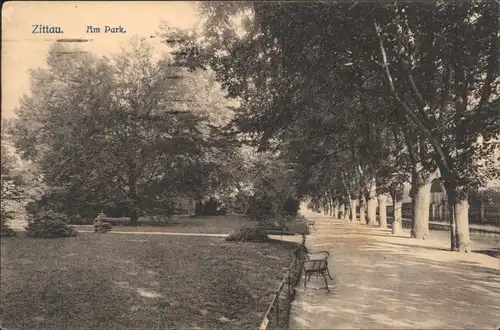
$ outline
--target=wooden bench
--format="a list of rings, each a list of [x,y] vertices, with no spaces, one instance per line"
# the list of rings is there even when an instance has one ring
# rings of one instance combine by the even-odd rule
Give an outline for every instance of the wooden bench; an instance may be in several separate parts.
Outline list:
[[[307,228],[309,229],[311,226],[314,230],[315,231],[316,231],[315,222],[316,221],[313,221],[307,220]]]
[[[328,267],[328,263],[329,251],[309,252],[305,245],[301,245],[301,247],[297,251],[297,257],[301,260],[302,266],[304,273],[304,287],[306,287],[307,283],[310,279],[312,275],[319,276],[323,277],[326,285],[326,289],[331,292],[329,288],[326,276],[327,276],[332,280]]]
[[[103,232],[104,233],[110,231],[111,231],[111,223],[106,221],[108,219],[105,214],[101,212],[101,213],[98,214],[93,223],[94,223],[94,231],[95,233],[99,232]]]
[[[111,231],[112,226],[111,225],[109,222],[100,221],[94,223],[94,232],[104,232]]]

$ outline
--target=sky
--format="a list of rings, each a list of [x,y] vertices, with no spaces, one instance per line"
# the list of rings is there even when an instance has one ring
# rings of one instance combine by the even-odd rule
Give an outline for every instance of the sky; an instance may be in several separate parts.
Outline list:
[[[2,61],[1,65],[2,93],[2,118],[12,118],[14,110],[19,104],[20,97],[29,90],[29,70],[45,66],[45,59],[50,46],[58,39],[67,38],[73,38],[92,39],[92,41],[77,44],[80,48],[101,55],[106,55],[120,50],[120,46],[133,36],[148,37],[158,50],[168,49],[156,38],[150,38],[158,29],[162,21],[176,27],[187,28],[194,26],[198,20],[194,2],[132,2],[110,1],[104,2],[94,1],[90,2],[70,1],[66,2],[34,1],[14,2],[3,3],[2,14]],[[60,26],[63,34],[33,33],[34,25]],[[122,27],[127,33],[104,33],[105,26],[116,27]],[[100,33],[86,33],[89,25],[102,28]]]

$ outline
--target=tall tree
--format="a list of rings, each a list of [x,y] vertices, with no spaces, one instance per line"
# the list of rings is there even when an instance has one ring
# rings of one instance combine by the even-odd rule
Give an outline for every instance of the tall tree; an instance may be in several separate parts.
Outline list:
[[[48,68],[32,71],[31,95],[23,97],[10,133],[22,156],[39,164],[46,182],[60,195],[73,196],[68,199],[79,201],[79,208],[93,204],[102,209],[109,205],[124,204],[133,224],[137,222],[139,211],[155,202],[162,203],[153,197],[157,192],[153,187],[163,191],[173,189],[165,185],[153,185],[181,168],[186,158],[201,155],[205,143],[198,124],[204,118],[188,112],[180,112],[171,98],[178,94],[177,84],[179,68],[170,67],[168,59],[153,60],[152,48],[144,40],[135,39],[119,53],[111,58],[100,58],[73,50],[61,50],[59,44],[52,48],[47,59]]]
[[[231,95],[242,98],[243,106],[238,115],[240,128],[255,133],[255,138],[264,143],[271,138],[279,138],[295,122],[311,126],[318,121],[303,120],[313,111],[318,111],[323,115],[330,112],[335,118],[343,118],[342,112],[349,100],[354,102],[356,109],[392,111],[394,105],[400,114],[398,124],[407,132],[416,132],[406,144],[418,157],[413,160],[417,203],[413,234],[418,237],[427,235],[427,188],[439,169],[454,208],[457,228],[453,241],[459,251],[469,251],[467,208],[467,191],[495,174],[490,164],[479,164],[474,159],[484,158],[499,143],[491,138],[499,134],[498,93],[495,85],[498,81],[498,2],[445,3],[410,3],[406,2],[358,4],[316,3],[273,3],[203,4],[206,17],[205,36],[195,53],[179,59],[188,66],[210,66]],[[239,34],[230,20],[242,16],[246,31]],[[364,196],[372,201],[368,219],[373,222],[374,189]],[[367,180],[360,188],[366,192],[366,182],[374,182],[372,170],[364,173]],[[382,99],[387,106],[371,106]],[[480,136],[484,137],[484,145],[476,143]],[[189,46],[197,45],[193,37]]]

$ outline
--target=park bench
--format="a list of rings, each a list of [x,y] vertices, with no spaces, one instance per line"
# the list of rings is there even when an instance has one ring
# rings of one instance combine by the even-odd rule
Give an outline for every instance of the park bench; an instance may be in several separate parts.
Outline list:
[[[111,231],[111,223],[106,221],[108,219],[105,214],[101,212],[98,215],[94,221],[94,232],[103,232]]]
[[[94,231],[97,232],[104,232],[111,231],[111,224],[108,222],[98,222],[94,223]]]
[[[311,226],[314,230],[315,231],[316,231],[315,222],[316,221],[313,221],[307,220],[307,228],[309,229]]]
[[[332,280],[328,267],[328,262],[329,252],[327,251],[311,252],[304,246],[306,245],[302,245],[297,251],[297,257],[301,260],[302,268],[304,272],[304,288],[307,284],[313,274],[317,277],[322,276],[324,279],[326,285],[326,289],[330,292],[326,276],[327,276]]]

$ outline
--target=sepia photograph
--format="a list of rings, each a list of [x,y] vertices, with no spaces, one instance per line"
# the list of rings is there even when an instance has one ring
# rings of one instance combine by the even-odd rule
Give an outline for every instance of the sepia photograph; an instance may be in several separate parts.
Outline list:
[[[2,4],[1,53],[1,200],[0,329],[500,329],[500,0],[440,1],[340,1],[7,1]]]

